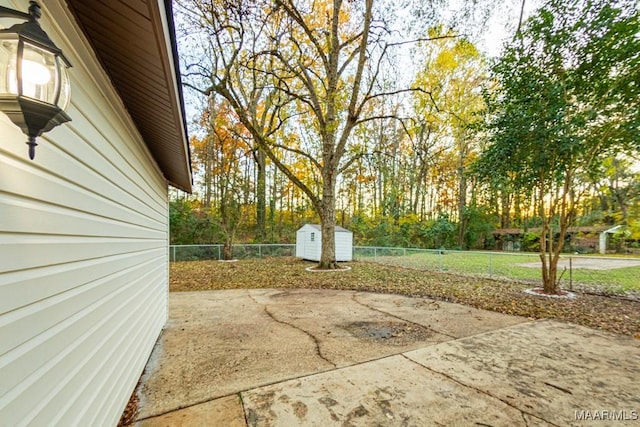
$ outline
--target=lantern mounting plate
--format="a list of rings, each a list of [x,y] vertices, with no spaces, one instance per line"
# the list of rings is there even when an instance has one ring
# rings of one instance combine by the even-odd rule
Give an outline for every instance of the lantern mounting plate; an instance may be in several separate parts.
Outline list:
[[[32,19],[32,15],[29,13],[27,13],[16,10],[2,6],[0,6],[0,18],[4,18],[27,19]]]

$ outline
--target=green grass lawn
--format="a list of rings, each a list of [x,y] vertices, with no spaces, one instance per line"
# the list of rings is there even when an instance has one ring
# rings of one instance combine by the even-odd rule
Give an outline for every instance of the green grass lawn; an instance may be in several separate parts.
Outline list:
[[[358,259],[374,261],[406,267],[502,279],[509,279],[528,282],[536,284],[541,282],[540,261],[538,254],[528,253],[508,253],[452,251],[386,250],[378,248],[375,255],[371,253],[359,254]],[[640,265],[619,268],[605,269],[584,268],[586,264],[595,265],[602,268],[625,259],[618,257],[590,257],[578,255],[563,255],[559,267],[560,284],[562,288],[588,289],[616,293],[640,292]],[[638,258],[627,259],[631,262],[640,261]],[[573,267],[569,269],[569,258]]]

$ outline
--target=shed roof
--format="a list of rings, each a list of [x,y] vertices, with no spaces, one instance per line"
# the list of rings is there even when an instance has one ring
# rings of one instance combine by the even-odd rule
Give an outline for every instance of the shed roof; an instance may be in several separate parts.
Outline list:
[[[183,99],[173,21],[171,0],[111,0],[106,2],[91,0],[66,0],[79,25],[92,45],[100,62],[106,71],[146,144],[169,184],[183,190],[190,192],[192,188],[192,174],[189,148],[186,130]]]
[[[321,225],[317,224],[306,224],[299,229],[299,230],[306,227],[311,227],[317,230],[317,231],[321,231]],[[336,225],[335,228],[335,232],[341,232],[352,233],[351,231],[344,228],[340,226]]]

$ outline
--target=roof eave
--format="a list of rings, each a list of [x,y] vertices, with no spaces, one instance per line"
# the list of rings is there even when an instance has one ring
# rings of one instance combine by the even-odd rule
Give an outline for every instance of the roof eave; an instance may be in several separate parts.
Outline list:
[[[86,0],[66,0],[78,23],[90,43],[156,163],[169,184],[184,191],[192,192],[192,171],[184,109],[184,104],[173,20],[171,0],[140,0],[133,2],[118,0],[107,2],[97,2]]]

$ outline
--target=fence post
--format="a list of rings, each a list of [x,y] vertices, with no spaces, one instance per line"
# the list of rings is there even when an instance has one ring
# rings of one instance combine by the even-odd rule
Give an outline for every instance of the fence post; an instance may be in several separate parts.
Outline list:
[[[492,278],[492,253],[490,253],[489,256],[489,278]]]
[[[572,287],[572,258],[570,255],[569,260],[569,272],[570,270],[569,277],[569,287],[571,291],[573,290]]]
[[[259,258],[262,258],[262,254],[261,247],[262,249],[262,244],[260,244],[258,245],[259,253]]]
[[[221,258],[221,246],[219,245],[217,245],[218,259],[219,261]]]
[[[374,247],[374,259],[377,259],[377,247]]]

